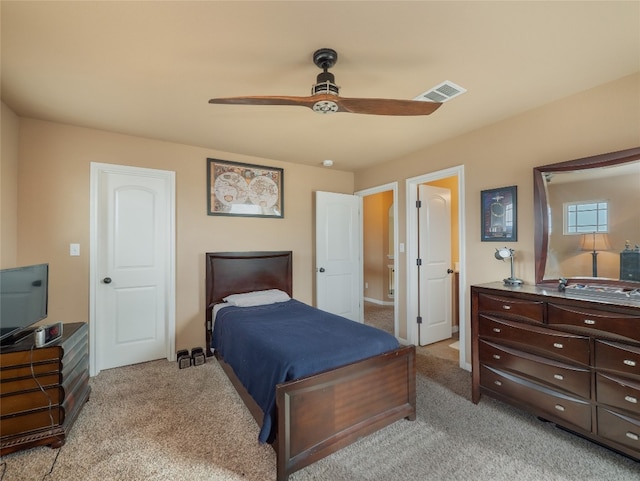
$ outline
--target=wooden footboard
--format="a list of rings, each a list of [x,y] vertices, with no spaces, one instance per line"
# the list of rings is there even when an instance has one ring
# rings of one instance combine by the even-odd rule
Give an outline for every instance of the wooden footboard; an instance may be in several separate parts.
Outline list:
[[[276,389],[278,432],[275,443],[277,454],[277,481],[286,481],[290,474],[402,418],[416,419],[416,391],[415,346],[408,346],[394,351],[296,381],[278,385]]]

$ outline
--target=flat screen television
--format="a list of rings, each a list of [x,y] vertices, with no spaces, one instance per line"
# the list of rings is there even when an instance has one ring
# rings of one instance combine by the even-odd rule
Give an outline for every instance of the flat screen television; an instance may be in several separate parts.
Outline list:
[[[30,326],[47,317],[48,303],[48,280],[49,268],[48,264],[34,265],[0,270],[0,344],[4,345],[13,343],[23,338],[20,334]]]

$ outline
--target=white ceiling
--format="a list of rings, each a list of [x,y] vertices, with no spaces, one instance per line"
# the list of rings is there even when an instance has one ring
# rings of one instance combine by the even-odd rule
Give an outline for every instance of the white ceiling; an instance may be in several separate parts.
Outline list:
[[[325,159],[332,159],[336,170],[354,170],[389,160],[640,70],[640,1],[467,1],[350,1],[244,1],[36,2],[1,1],[1,98],[19,115],[290,162],[318,165]],[[209,98],[245,95],[308,95],[319,71],[310,58],[321,46],[337,49],[340,59],[332,70],[343,96],[411,99],[447,79],[469,90],[428,117],[392,117],[339,113],[325,116],[301,107],[208,105]]]

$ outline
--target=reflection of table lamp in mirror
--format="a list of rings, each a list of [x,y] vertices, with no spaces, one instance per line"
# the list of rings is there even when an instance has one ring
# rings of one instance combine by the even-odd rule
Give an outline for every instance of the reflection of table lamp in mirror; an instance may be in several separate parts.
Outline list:
[[[506,247],[500,249],[496,249],[495,258],[499,260],[505,261],[506,259],[510,259],[511,269],[511,277],[504,279],[504,285],[518,286],[523,284],[523,280],[515,278],[514,273],[514,250]]]
[[[599,233],[593,232],[582,235],[581,250],[591,252],[592,258],[592,277],[598,277],[597,261],[598,251],[605,251],[610,249],[607,236],[605,233]]]

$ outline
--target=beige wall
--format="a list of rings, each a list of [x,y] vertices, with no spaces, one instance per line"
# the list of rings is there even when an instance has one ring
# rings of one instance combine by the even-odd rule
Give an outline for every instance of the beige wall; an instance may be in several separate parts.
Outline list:
[[[15,267],[17,262],[17,218],[18,212],[17,208],[18,190],[18,148],[19,118],[5,104],[1,102],[0,129],[1,148],[0,155],[0,268]]]
[[[509,275],[509,268],[494,259],[495,243],[480,241],[480,190],[513,185],[518,186],[518,241],[507,246],[516,249],[516,275],[529,283],[534,283],[534,264],[533,185],[532,168],[536,166],[634,147],[640,145],[640,74],[635,74],[555,102],[458,137],[396,160],[356,172],[355,190],[362,190],[395,181],[399,184],[399,241],[407,244],[412,241],[406,238],[405,179],[464,164],[464,197],[466,217],[460,224],[465,234],[466,266],[460,266],[467,278],[459,293],[466,301],[465,325],[468,341],[469,315],[469,285],[500,280]],[[396,299],[400,308],[400,323],[406,318],[406,254],[400,254],[398,274],[400,286]],[[463,96],[451,102],[464,102]],[[471,349],[467,342],[467,360]]]
[[[75,322],[88,320],[89,302],[89,226],[90,162],[97,162],[176,171],[176,287],[176,349],[204,346],[204,253],[209,251],[256,250],[292,250],[294,254],[294,295],[303,302],[313,302],[314,191],[320,190],[352,194],[354,178],[352,173],[219,152],[207,149],[28,119],[20,119],[20,157],[18,183],[18,263],[23,264],[50,262],[50,290],[49,321]],[[284,168],[284,219],[237,218],[207,215],[206,190],[206,157],[252,163]],[[81,257],[69,257],[69,243],[81,243]]]

